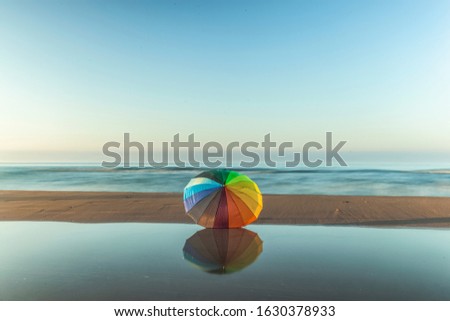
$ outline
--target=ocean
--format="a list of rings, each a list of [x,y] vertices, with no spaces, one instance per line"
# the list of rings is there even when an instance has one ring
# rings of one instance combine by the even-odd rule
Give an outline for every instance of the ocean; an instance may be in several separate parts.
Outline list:
[[[295,170],[266,168],[250,169],[235,169],[246,174],[258,184],[263,194],[305,194],[328,195],[368,195],[391,196],[450,196],[450,168],[445,166],[428,168],[424,165],[418,166],[386,166],[377,168],[360,165],[342,168],[296,169]],[[190,179],[202,171],[198,169],[173,167],[164,169],[131,167],[127,169],[123,168],[108,169],[96,164],[1,164],[0,169],[0,190],[34,190],[57,191],[99,191],[144,192],[181,192]]]

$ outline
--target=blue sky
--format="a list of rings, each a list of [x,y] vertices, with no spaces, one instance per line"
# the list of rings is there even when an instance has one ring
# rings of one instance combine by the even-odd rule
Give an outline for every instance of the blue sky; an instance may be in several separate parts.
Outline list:
[[[193,132],[200,141],[260,140],[270,131],[275,140],[302,144],[310,140],[323,140],[326,131],[332,131],[336,139],[349,141],[346,147],[349,151],[440,153],[450,153],[450,1],[255,1],[72,1],[0,1],[0,156],[6,161],[60,160],[64,157],[91,160],[106,141],[121,140],[124,132],[129,132],[135,141],[168,141],[177,133],[186,136]]]

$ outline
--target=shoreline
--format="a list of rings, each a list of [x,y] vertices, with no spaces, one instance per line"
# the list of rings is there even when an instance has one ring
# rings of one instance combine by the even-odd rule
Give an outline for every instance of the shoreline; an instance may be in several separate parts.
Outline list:
[[[328,195],[295,195],[270,194],[263,195],[264,209],[255,224],[263,224],[365,226],[450,227],[450,197],[416,197],[394,196],[350,196]],[[194,223],[185,213],[181,193],[100,192],[20,191],[6,191],[0,191],[0,221],[43,221],[93,223],[139,222],[158,223]]]

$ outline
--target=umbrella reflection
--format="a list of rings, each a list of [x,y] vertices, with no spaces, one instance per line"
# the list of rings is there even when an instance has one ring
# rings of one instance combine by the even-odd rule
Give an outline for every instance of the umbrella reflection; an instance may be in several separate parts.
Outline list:
[[[200,269],[208,273],[223,274],[227,274],[239,271],[252,264],[257,258],[263,250],[262,241],[256,233],[245,229],[205,229],[197,232],[186,240],[183,250],[184,258]]]

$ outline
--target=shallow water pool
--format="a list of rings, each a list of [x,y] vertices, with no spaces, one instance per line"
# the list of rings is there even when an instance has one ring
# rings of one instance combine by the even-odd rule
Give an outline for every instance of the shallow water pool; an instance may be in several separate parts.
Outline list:
[[[131,223],[88,224],[35,222],[1,222],[0,228],[0,300],[450,300],[450,229],[392,229],[345,227],[253,225],[242,231],[203,231],[199,226],[180,224],[153,224]]]

